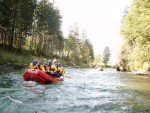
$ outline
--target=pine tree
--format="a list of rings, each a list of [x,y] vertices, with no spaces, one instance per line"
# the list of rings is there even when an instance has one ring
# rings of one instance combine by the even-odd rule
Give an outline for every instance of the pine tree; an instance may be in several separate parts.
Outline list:
[[[103,54],[103,62],[106,68],[106,65],[108,62],[110,58],[110,51],[108,46],[107,45],[104,49]]]

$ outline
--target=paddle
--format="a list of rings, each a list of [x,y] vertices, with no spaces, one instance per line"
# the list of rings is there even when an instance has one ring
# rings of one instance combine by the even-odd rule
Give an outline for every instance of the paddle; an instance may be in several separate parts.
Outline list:
[[[64,75],[64,77],[71,78],[71,76],[69,75]]]

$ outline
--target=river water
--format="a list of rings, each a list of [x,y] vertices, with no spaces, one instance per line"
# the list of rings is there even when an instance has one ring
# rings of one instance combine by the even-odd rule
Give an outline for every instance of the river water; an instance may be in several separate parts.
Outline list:
[[[6,72],[0,71],[0,113],[150,113],[150,77],[141,76],[133,75],[121,72],[117,72],[116,70],[112,69],[106,69],[103,71],[99,71],[98,69],[86,68],[66,68],[66,75],[72,78],[66,77],[64,82],[59,82],[51,84],[42,84],[32,81],[23,81],[23,71],[18,71],[14,70],[10,72]]]

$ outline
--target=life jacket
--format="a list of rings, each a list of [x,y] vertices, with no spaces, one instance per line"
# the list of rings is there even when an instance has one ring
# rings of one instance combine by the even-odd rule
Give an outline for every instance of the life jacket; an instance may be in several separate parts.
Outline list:
[[[33,65],[35,64],[31,63],[30,62],[29,69],[38,69],[37,64]]]
[[[59,67],[62,69],[62,74],[64,75],[65,74],[65,70],[63,66]]]
[[[44,65],[37,65],[38,69],[42,71],[45,71],[44,67],[42,66]]]
[[[50,65],[52,66],[49,66],[49,70],[51,73],[51,71],[55,73],[57,70],[57,69],[54,65]]]
[[[57,72],[61,73],[62,75],[63,70],[59,67],[55,67],[57,68]]]
[[[45,65],[43,66],[46,72],[50,71],[49,70],[47,66]]]

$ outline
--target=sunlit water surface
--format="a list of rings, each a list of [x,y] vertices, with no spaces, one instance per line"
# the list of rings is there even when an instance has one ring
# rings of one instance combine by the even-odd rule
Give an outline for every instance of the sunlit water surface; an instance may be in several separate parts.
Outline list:
[[[59,82],[51,84],[42,84],[32,81],[23,81],[23,71],[18,71],[14,70],[10,72],[5,72],[1,70],[0,73],[0,113],[111,113],[150,113],[150,77],[132,75],[125,73],[120,72],[116,72],[116,70],[112,69],[106,69],[103,71],[99,71],[98,69],[84,68],[79,69],[77,68],[66,68],[66,75],[72,78],[65,77],[65,82]]]

